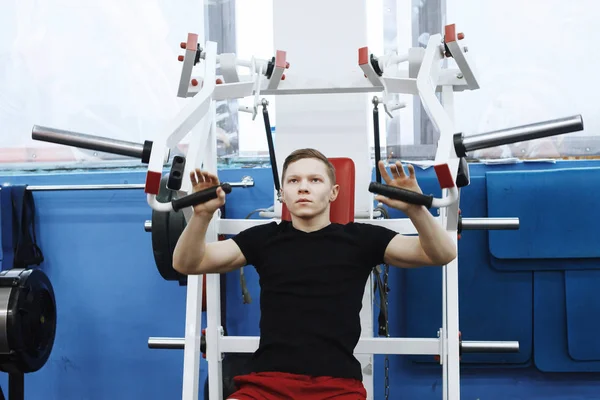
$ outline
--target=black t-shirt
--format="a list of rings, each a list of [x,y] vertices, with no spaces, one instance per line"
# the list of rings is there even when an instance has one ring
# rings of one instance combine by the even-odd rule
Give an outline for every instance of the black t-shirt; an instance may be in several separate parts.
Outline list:
[[[383,263],[385,250],[390,241],[397,233],[386,228],[361,223],[331,224],[317,231],[307,233],[294,228],[289,220],[256,226],[239,233],[233,239],[239,246],[249,265],[253,265],[257,269],[261,289],[260,302],[261,315],[260,324],[260,344],[252,359],[252,371],[257,372],[277,371],[312,376],[330,376],[362,380],[361,366],[353,353],[361,333],[360,314],[366,281],[375,266]]]

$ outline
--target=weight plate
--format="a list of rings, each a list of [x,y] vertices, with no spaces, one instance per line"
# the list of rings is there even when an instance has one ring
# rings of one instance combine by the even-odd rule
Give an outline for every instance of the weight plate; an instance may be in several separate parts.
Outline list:
[[[173,263],[172,256],[178,239],[186,225],[185,217],[182,212],[161,212],[154,210],[152,212],[152,244],[155,262],[159,273],[165,280],[185,282],[187,280],[186,276],[173,269]],[[166,202],[171,201],[173,194],[172,190],[167,189],[168,175],[165,175],[161,180],[159,193],[156,197],[158,202]]]
[[[55,339],[56,327],[56,305],[53,288],[49,280],[43,271],[36,269],[13,269],[0,272],[0,303],[2,318],[0,318],[0,370],[9,373],[29,373],[37,371],[45,365],[51,353]]]

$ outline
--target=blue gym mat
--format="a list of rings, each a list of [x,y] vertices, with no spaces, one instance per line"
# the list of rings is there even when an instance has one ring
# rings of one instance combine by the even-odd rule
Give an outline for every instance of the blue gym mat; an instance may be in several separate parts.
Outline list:
[[[489,248],[491,255],[491,263],[494,268],[502,271],[596,269],[600,269],[600,247],[591,239],[597,235],[597,221],[600,217],[600,211],[596,205],[597,199],[600,194],[600,185],[592,183],[600,181],[600,168],[573,168],[548,170],[486,172],[488,213],[489,217],[518,217],[520,221],[520,230],[489,231]]]
[[[565,271],[566,310],[567,320],[568,352],[571,358],[580,361],[600,361],[600,341],[598,337],[598,331],[600,327],[600,296],[598,296],[598,288],[600,288],[600,271]]]
[[[488,240],[486,231],[463,231],[458,250],[459,270],[459,325],[463,340],[490,341],[520,341],[520,352],[512,354],[462,354],[462,364],[495,365],[503,365],[507,367],[518,367],[526,365],[531,360],[533,335],[532,328],[532,285],[532,272],[518,272],[507,274],[492,268],[489,262]],[[438,267],[403,270],[402,297],[400,301],[404,308],[404,335],[410,337],[435,337],[442,321],[442,270]],[[463,217],[486,217],[485,180],[483,176],[471,177],[471,184],[463,189],[461,195],[461,209]],[[420,179],[420,184],[425,193],[434,192],[437,181]],[[422,363],[434,363],[433,357],[421,356],[410,356],[411,360]]]
[[[598,319],[594,313],[598,308],[598,298],[594,295],[592,307],[587,301],[577,302],[588,297],[595,286],[597,292],[598,277],[594,277],[592,284],[582,284],[594,271],[554,271],[550,272],[534,272],[534,361],[537,368],[544,372],[600,372],[600,361],[580,361],[572,359],[571,354],[588,358],[597,357],[598,345],[593,333],[598,331]],[[571,302],[571,309],[581,307],[580,311],[572,315],[568,314],[569,308]],[[582,340],[575,347],[571,347],[571,341]],[[584,321],[588,322],[587,329],[583,327]],[[576,296],[572,298],[572,293],[580,291]],[[568,292],[569,298],[565,299]]]

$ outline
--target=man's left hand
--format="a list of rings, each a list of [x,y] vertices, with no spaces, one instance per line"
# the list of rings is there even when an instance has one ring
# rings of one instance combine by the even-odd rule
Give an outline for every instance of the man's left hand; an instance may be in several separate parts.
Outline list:
[[[378,167],[382,178],[387,185],[405,189],[422,194],[422,191],[418,184],[416,179],[414,167],[412,164],[408,164],[407,168],[409,172],[408,177],[405,172],[404,167],[400,161],[390,165],[391,178],[389,175],[384,161],[379,161]],[[393,199],[380,195],[376,195],[375,199],[388,206],[397,209],[406,213],[422,208],[424,206],[416,205]]]

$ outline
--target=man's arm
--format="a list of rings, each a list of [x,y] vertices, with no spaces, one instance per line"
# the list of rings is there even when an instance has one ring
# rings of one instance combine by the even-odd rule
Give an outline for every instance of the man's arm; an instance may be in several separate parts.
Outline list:
[[[173,268],[182,274],[189,275],[215,273],[224,273],[232,271],[246,265],[246,259],[238,246],[234,241],[230,239],[208,243],[206,243],[206,232],[212,216],[195,214],[190,219],[186,227],[180,236],[173,254]]]
[[[217,241],[206,244],[206,231],[211,220],[216,211],[225,204],[225,192],[219,187],[216,191],[218,197],[192,207],[194,212],[179,238],[173,253],[173,268],[180,273],[187,275],[214,273],[225,273],[246,265],[246,260],[237,244],[233,240]],[[194,193],[220,184],[217,176],[206,171],[196,169],[190,172],[190,179]]]
[[[387,246],[384,257],[384,261],[390,265],[407,268],[424,266],[441,265],[447,264],[456,258],[456,247],[450,236],[443,228],[433,217],[425,207],[420,206],[412,209],[406,212],[418,232],[418,236],[406,236],[399,234],[394,237]]]
[[[391,240],[386,249],[383,262],[400,267],[413,267],[435,265],[444,265],[456,258],[456,247],[450,236],[434,218],[425,207],[407,203],[397,200],[391,199],[378,194],[375,198],[390,207],[395,208],[403,212],[410,218],[418,233],[418,237],[397,235]],[[414,167],[408,164],[409,176],[405,172],[402,163],[398,161],[390,166],[391,177],[388,173],[384,162],[380,161],[378,166],[382,177],[388,185],[403,188],[418,193],[422,193],[416,179]]]

